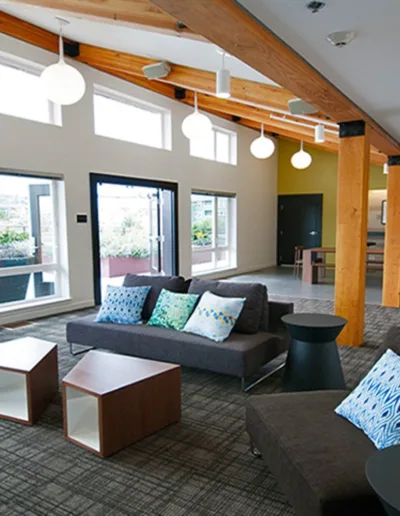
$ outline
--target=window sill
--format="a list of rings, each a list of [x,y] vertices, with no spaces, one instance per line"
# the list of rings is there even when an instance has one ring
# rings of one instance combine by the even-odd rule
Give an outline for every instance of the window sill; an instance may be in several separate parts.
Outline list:
[[[10,312],[18,311],[26,309],[40,307],[57,303],[62,303],[66,302],[71,301],[71,297],[50,297],[47,299],[42,301],[34,300],[32,302],[22,303],[14,303],[16,304],[10,303],[5,306],[0,306],[0,314],[4,314]]]
[[[197,273],[192,271],[192,275],[194,278],[198,277],[209,276],[227,272],[232,272],[237,271],[237,267],[233,267],[229,267],[217,269],[213,269],[205,271],[197,272]]]

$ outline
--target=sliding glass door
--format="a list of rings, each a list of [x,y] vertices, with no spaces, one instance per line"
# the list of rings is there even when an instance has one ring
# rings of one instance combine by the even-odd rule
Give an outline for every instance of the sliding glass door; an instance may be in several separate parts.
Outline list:
[[[108,285],[122,285],[124,277],[127,273],[150,275],[171,275],[177,273],[177,224],[176,217],[177,185],[173,183],[166,183],[108,175],[91,174],[91,191],[95,284],[95,295],[96,303],[100,303],[106,292]]]

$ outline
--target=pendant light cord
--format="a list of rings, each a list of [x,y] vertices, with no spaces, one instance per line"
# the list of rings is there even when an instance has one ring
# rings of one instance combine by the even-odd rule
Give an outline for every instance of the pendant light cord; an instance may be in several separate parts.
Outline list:
[[[59,60],[60,62],[64,62],[64,54],[63,35],[63,26],[69,24],[69,22],[68,21],[62,18],[58,17],[56,17],[59,23]]]
[[[261,127],[261,137],[264,137],[264,125],[262,122]]]
[[[196,90],[194,93],[194,104],[195,112],[199,111],[198,110],[197,92]]]

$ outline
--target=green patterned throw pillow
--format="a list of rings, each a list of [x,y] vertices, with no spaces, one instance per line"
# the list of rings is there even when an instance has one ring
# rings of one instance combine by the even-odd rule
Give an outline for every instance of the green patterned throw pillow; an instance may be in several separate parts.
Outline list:
[[[163,289],[162,289],[150,319],[147,324],[150,326],[155,326],[169,328],[177,330],[182,330],[193,311],[199,296],[192,294],[186,294],[176,293]]]

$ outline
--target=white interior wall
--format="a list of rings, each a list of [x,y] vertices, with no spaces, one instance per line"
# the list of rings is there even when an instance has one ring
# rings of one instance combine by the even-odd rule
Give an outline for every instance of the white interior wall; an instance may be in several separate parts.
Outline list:
[[[179,182],[179,251],[180,273],[186,277],[191,275],[190,193],[192,189],[237,193],[237,269],[231,273],[242,273],[276,264],[277,151],[269,160],[257,160],[250,155],[249,146],[256,133],[251,130],[217,117],[210,116],[216,125],[236,131],[238,135],[238,166],[232,166],[189,156],[189,143],[180,130],[182,120],[192,111],[189,107],[162,96],[76,63],[86,80],[87,90],[83,99],[75,105],[63,108],[63,127],[58,127],[29,121],[0,114],[0,168],[62,174],[65,182],[70,286],[70,300],[34,309],[24,309],[22,317],[33,317],[93,305],[93,281],[89,189],[89,173],[94,172]],[[93,131],[93,109],[92,100],[93,82],[155,104],[166,107],[172,111],[172,152],[96,136]],[[0,50],[45,65],[55,62],[55,55],[0,34]],[[0,322],[21,319],[21,310],[0,314]],[[76,213],[88,213],[89,224],[76,224]]]

